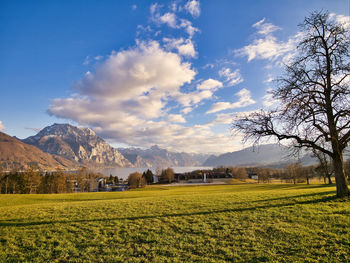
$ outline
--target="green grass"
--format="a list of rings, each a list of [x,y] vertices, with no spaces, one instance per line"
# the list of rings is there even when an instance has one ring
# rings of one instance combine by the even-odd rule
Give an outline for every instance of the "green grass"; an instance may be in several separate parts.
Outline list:
[[[334,186],[314,185],[261,185],[249,184],[238,185],[167,187],[155,187],[118,193],[97,193],[46,195],[0,195],[0,262],[167,262],[187,262],[191,261],[208,262],[350,262],[350,201],[334,199],[335,191]]]

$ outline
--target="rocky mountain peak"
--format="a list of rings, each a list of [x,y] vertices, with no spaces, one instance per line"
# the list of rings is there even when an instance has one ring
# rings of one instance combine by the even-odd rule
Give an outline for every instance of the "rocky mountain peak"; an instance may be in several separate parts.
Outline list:
[[[68,124],[61,124],[55,123],[52,125],[44,128],[36,135],[41,137],[49,135],[54,135],[62,137],[72,136],[81,137],[85,137],[89,135],[91,136],[95,136],[97,137],[96,133],[89,128],[82,128],[78,127]]]
[[[161,150],[158,145],[154,145],[150,147],[150,150]]]
[[[23,140],[26,143],[36,146],[45,152],[59,155],[71,160],[74,160],[85,165],[111,166],[128,167],[132,165],[119,151],[113,148],[93,131],[89,128],[81,128],[68,124],[56,124],[46,127],[40,131],[37,135],[29,137]]]

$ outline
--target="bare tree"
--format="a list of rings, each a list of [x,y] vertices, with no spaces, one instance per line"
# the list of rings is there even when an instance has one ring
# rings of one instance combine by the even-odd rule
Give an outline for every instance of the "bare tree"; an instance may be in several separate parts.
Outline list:
[[[313,149],[313,154],[319,161],[319,166],[318,170],[321,170],[321,174],[322,173],[324,178],[327,179],[328,179],[328,184],[332,184],[331,176],[332,174],[332,169],[330,161],[327,159],[330,157],[323,152]]]
[[[272,93],[273,97],[279,101],[279,109],[268,111],[261,110],[241,118],[233,123],[233,128],[245,134],[244,140],[253,140],[256,145],[264,138],[272,137],[280,141],[287,140],[295,146],[301,148],[315,149],[330,156],[333,162],[338,197],[343,197],[349,195],[349,191],[344,170],[343,152],[350,139],[350,91],[349,87],[350,77],[350,56],[349,52],[350,36],[349,30],[329,16],[328,12],[314,12],[300,25],[302,29],[302,36],[297,47],[297,53],[291,63],[285,66],[285,74],[277,82],[277,87]]]
[[[304,171],[303,172],[302,166],[298,163],[294,163],[285,167],[287,178],[293,181],[293,184],[296,184],[301,178]]]

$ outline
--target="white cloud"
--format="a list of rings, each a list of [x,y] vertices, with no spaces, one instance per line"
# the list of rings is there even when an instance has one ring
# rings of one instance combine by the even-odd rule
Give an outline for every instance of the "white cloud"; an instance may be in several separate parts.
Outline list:
[[[257,33],[263,36],[259,38],[255,38],[252,43],[248,45],[234,51],[236,55],[241,56],[247,56],[248,62],[254,59],[264,59],[274,61],[278,60],[283,63],[289,63],[295,55],[296,48],[297,44],[304,36],[304,32],[298,32],[285,41],[279,41],[273,34],[276,30],[280,30],[281,28],[270,23],[266,23],[264,18],[253,25],[253,27],[257,29]],[[346,28],[350,28],[350,16],[338,15],[330,12],[329,18],[341,24]]]
[[[186,19],[182,18],[178,19],[175,13],[173,4],[172,6],[171,4],[170,10],[172,11],[161,14],[161,11],[162,5],[156,4],[154,4],[150,6],[151,19],[156,25],[160,25],[165,24],[172,28],[177,29],[184,29],[188,36],[190,40],[196,32],[200,32],[200,30],[192,25],[192,22]],[[176,4],[175,6],[175,11],[176,9]],[[177,22],[179,19],[179,23]]]
[[[233,121],[243,118],[246,116],[248,116],[253,113],[256,112],[257,112],[257,110],[253,110],[251,111],[244,111],[236,112],[232,113],[232,115]]]
[[[94,60],[98,61],[103,59],[103,56],[99,55],[97,56],[96,57],[95,55]]]
[[[178,94],[181,86],[186,83],[190,83],[194,77],[196,73],[190,68],[190,64],[182,62],[180,57],[176,54],[162,50],[157,42],[153,41],[149,43],[138,43],[137,47],[111,54],[108,59],[96,66],[96,72],[87,74],[74,87],[79,94],[73,95],[72,97],[63,99],[59,98],[53,100],[50,106],[49,112],[58,117],[72,119],[83,124],[96,123],[103,126],[110,122],[120,121],[119,118],[123,118],[126,121],[131,120],[136,123],[144,119],[155,119],[168,115],[164,109],[171,94]]]
[[[258,30],[257,32],[263,37],[254,39],[252,43],[239,49],[235,50],[235,54],[239,56],[248,56],[248,62],[254,59],[265,59],[273,61],[279,58],[287,55],[294,50],[295,50],[297,38],[301,36],[297,34],[286,41],[278,41],[276,37],[272,33],[281,28],[270,23],[266,23],[265,18],[252,25]]]
[[[127,50],[111,54],[107,60],[96,67],[95,74],[88,74],[73,87],[81,94],[86,95],[91,95],[97,97],[104,97],[110,99],[123,100],[127,97],[130,99],[155,90],[166,92],[176,91],[181,86],[185,83],[191,82],[196,73],[191,68],[189,63],[182,62],[180,57],[174,53],[164,51],[157,42],[153,41],[147,43],[143,42],[138,43],[137,47]]]
[[[90,64],[91,61],[90,56],[86,56],[83,62],[83,65],[87,66],[86,65]]]
[[[267,75],[267,79],[263,81],[266,83],[270,83],[273,82],[275,78],[274,79],[273,75],[269,74]]]
[[[201,31],[197,28],[192,26],[192,22],[191,22],[188,20],[184,19],[180,19],[179,29],[180,28],[184,28],[187,33],[188,33],[189,37],[190,38],[194,37],[193,36],[196,32],[200,32]]]
[[[152,4],[150,8],[151,18],[152,21],[159,25],[163,24],[167,24],[169,27],[173,28],[177,28],[177,24],[176,20],[177,20],[176,16],[174,12],[167,12],[163,14],[160,13],[160,10],[162,7],[163,6],[156,3],[154,4]]]
[[[92,58],[90,56],[86,56],[86,58],[84,60],[83,65],[87,66],[88,65],[93,61],[93,60],[98,61],[104,58],[102,57],[104,56],[97,55],[99,56],[96,56]]]
[[[3,124],[1,120],[0,122],[0,131],[4,131],[6,128]]]
[[[248,56],[248,62],[254,59],[262,59],[275,60],[285,54],[293,50],[295,47],[294,41],[281,42],[277,41],[276,36],[268,35],[264,38],[254,40],[253,43],[235,51],[236,55],[243,56]]]
[[[195,92],[189,93],[179,93],[176,99],[181,104],[186,107],[188,107],[192,105],[196,105],[197,104],[203,100],[212,98],[213,94],[213,91],[211,90],[202,90],[200,91],[196,90]]]
[[[213,69],[214,68],[214,64],[210,63],[208,63],[201,68],[203,69],[207,69],[208,68]]]
[[[224,124],[232,124],[233,120],[233,113],[220,113],[218,114],[217,114],[215,119],[208,123],[209,125]]]
[[[200,16],[200,5],[199,1],[193,0],[189,1],[185,4],[185,7],[184,5],[186,11],[190,13],[193,17],[197,17]]]
[[[276,104],[277,102],[278,104],[278,100],[274,99],[272,93],[271,94],[272,90],[273,89],[269,88],[266,90],[266,94],[263,97],[263,106],[268,108]]]
[[[213,79],[210,79],[203,81],[199,84],[197,86],[195,91],[190,93],[181,93],[181,92],[176,95],[176,98],[179,103],[186,107],[197,104],[203,100],[212,98],[214,92],[218,89],[224,86],[223,85],[220,81],[218,81]]]
[[[200,90],[212,90],[214,91],[218,89],[219,88],[223,87],[222,81],[221,83],[220,81],[213,79],[210,78],[197,85],[197,89]]]
[[[232,108],[233,103],[227,102],[218,102],[214,104],[213,104],[210,110],[206,112],[207,114],[212,113],[213,113],[229,109],[233,109]]]
[[[174,13],[167,12],[167,13],[163,14],[165,15],[159,16],[159,20],[157,20],[161,23],[167,24],[168,26],[172,28],[176,28],[176,15]]]
[[[173,11],[171,12],[176,12],[178,8],[177,5],[176,1],[175,3],[174,1],[172,4],[171,2],[170,9]]]
[[[137,9],[137,5],[135,4],[133,4],[131,8],[133,9],[131,10],[136,10]]]
[[[273,23],[265,23],[265,18],[263,18],[263,19],[252,25],[252,27],[257,28],[259,34],[266,35],[268,35],[275,31],[280,30],[281,28],[272,24]]]
[[[186,121],[184,117],[180,114],[169,114],[168,117],[168,121],[172,123],[186,123]]]
[[[239,142],[232,139],[229,134],[215,133],[211,131],[209,126],[197,125],[187,127],[167,121],[156,121],[148,120],[126,112],[122,112],[114,111],[110,108],[106,107],[99,108],[98,103],[93,103],[85,105],[73,99],[71,102],[61,106],[69,113],[69,118],[77,121],[81,124],[87,125],[97,132],[101,136],[107,139],[110,143],[117,142],[132,146],[138,146],[149,147],[156,144],[163,148],[167,148],[174,151],[199,152],[225,152],[239,147]],[[184,122],[178,117],[173,118],[170,114],[170,118],[177,122],[179,121]]]
[[[232,72],[230,68],[223,68],[218,72],[220,77],[225,77],[226,81],[228,86],[233,86],[238,84],[242,82],[243,82],[243,78],[240,73],[239,69],[236,69],[236,70]]]
[[[154,15],[159,12],[160,7],[162,7],[157,3],[155,3],[150,6],[150,11],[151,15]]]
[[[176,39],[174,38],[163,38],[163,40],[165,43],[165,47],[170,50],[176,49],[178,53],[178,54],[189,57],[195,57],[197,53],[196,52],[194,48],[194,46],[191,40],[189,39],[184,40],[183,38]]]
[[[181,110],[181,111],[183,114],[187,114],[191,112],[193,109],[192,107],[186,107]]]
[[[256,102],[251,98],[251,94],[250,91],[246,89],[243,89],[236,93],[236,94],[239,98],[239,100],[238,101],[233,103],[227,102],[220,102],[213,104],[209,111],[205,112],[208,114],[217,112],[229,109],[241,108],[244,107],[254,104]]]
[[[334,20],[339,23],[343,25],[346,28],[350,28],[350,16],[341,15],[337,15],[334,13],[330,13],[329,15],[330,19]]]

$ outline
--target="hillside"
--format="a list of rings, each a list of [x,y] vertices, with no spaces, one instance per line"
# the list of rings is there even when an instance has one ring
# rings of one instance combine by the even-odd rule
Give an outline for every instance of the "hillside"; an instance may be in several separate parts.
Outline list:
[[[78,164],[66,159],[59,156],[49,154],[42,151],[36,147],[31,145],[26,144],[4,133],[0,132],[0,167],[6,170],[10,170],[15,168],[20,169],[24,169],[31,165],[37,166],[42,169],[48,169],[63,168],[61,169],[72,168]]]
[[[112,147],[95,133],[95,132],[88,128],[80,128],[67,124],[53,124],[53,125],[46,127],[40,131],[37,135],[29,137],[23,140],[23,142],[33,145],[41,149],[42,151],[61,156],[70,160],[79,162],[81,164],[89,166],[114,167],[131,167],[132,165],[120,152]]]
[[[268,144],[264,145],[261,145],[257,147],[249,147],[242,150],[223,154],[217,156],[211,155],[203,164],[203,166],[211,166],[215,167],[222,166],[234,166],[238,165],[245,166],[271,166],[275,167],[284,166],[290,163],[299,161],[296,157],[290,156],[290,150],[286,146],[275,144]],[[307,165],[312,164],[318,162],[314,159],[307,155],[305,155],[300,158],[300,160],[303,165]]]

